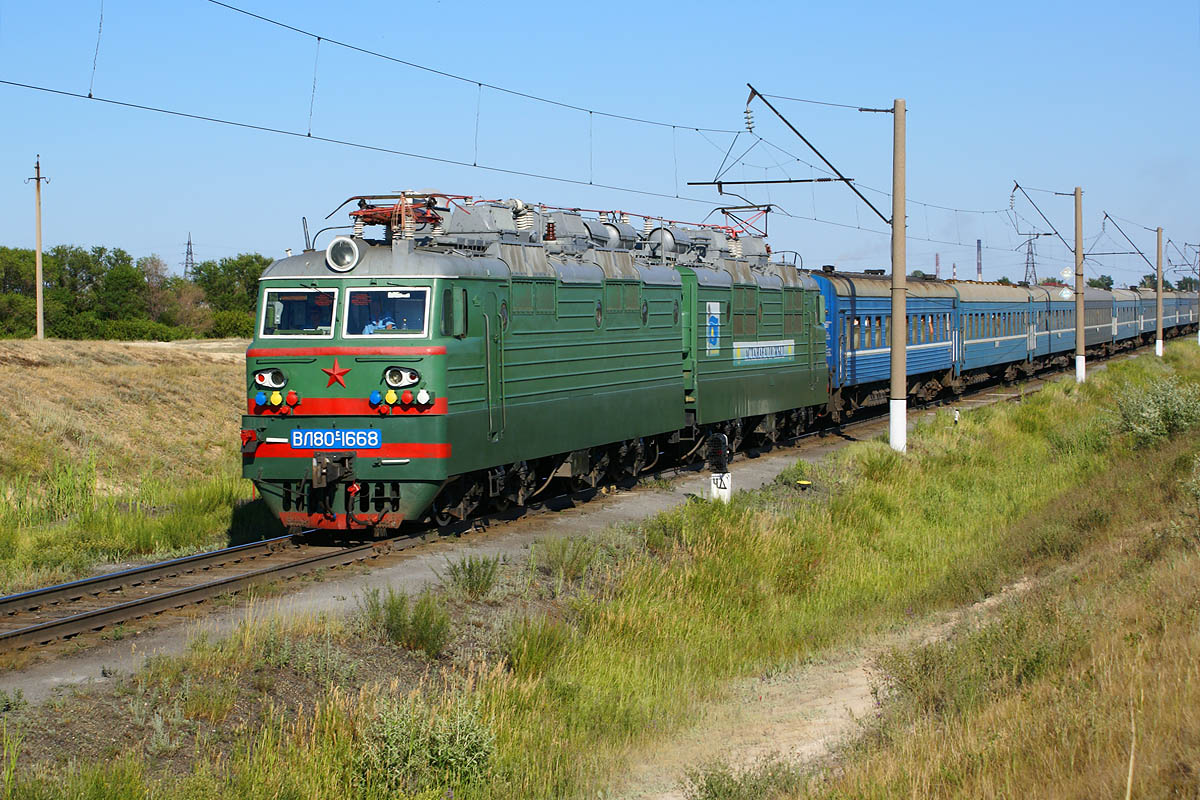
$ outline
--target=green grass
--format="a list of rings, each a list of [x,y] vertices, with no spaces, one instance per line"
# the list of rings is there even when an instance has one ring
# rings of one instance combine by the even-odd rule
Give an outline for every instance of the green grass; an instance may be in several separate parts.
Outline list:
[[[899,457],[880,441],[851,446],[827,463],[802,471],[814,487],[803,494],[795,489],[798,468],[763,491],[737,494],[729,505],[695,501],[658,516],[631,532],[615,558],[600,558],[591,544],[537,545],[531,557],[574,587],[524,611],[504,634],[497,663],[444,664],[440,676],[415,688],[423,706],[441,715],[468,706],[493,740],[483,772],[442,769],[429,782],[413,784],[412,797],[531,798],[594,796],[618,776],[624,758],[690,721],[735,678],[763,670],[793,667],[826,648],[908,621],[913,615],[979,600],[1018,575],[1061,563],[1079,553],[1102,531],[1127,521],[1118,506],[1098,515],[1087,495],[1120,485],[1143,458],[1132,433],[1121,427],[1113,399],[1129,387],[1154,388],[1170,377],[1193,382],[1200,374],[1200,355],[1190,343],[1176,343],[1165,361],[1144,357],[1113,365],[1081,386],[1058,383],[1021,402],[969,411],[956,426],[946,413],[912,432],[909,454]],[[77,788],[111,777],[114,796],[221,796],[384,797],[391,788],[345,766],[379,738],[372,724],[402,688],[349,695],[335,686],[306,713],[243,732],[227,759],[197,763],[188,777],[158,776],[143,761],[82,765],[30,776],[14,796],[36,796],[55,781]],[[1031,680],[1046,673],[1026,664]]]
[[[282,529],[261,503],[246,503],[250,484],[231,470],[205,481],[179,488],[149,475],[134,493],[108,494],[99,487],[93,459],[82,464],[62,462],[40,479],[0,479],[0,496],[10,500],[0,508],[0,595],[85,576],[97,565],[132,559],[160,559],[282,534]]]
[[[361,628],[369,637],[402,645],[412,650],[420,650],[432,658],[437,658],[443,651],[451,635],[451,620],[444,601],[433,592],[423,592],[411,606],[407,595],[390,586],[385,593],[372,586],[359,598],[358,621]]]
[[[439,579],[451,589],[467,599],[474,601],[482,600],[489,595],[495,586],[500,564],[499,556],[492,557],[474,554],[469,554],[456,561],[447,560],[444,573],[439,573]]]

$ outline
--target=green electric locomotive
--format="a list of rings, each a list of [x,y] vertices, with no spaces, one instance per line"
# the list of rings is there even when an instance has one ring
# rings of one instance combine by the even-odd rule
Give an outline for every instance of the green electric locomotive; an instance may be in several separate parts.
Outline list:
[[[725,432],[735,446],[750,437],[768,441],[802,429],[829,400],[822,302],[814,281],[790,267],[770,262],[764,240],[718,227],[682,228],[648,219],[639,231],[623,213],[593,216],[513,202],[471,202],[465,197],[416,192],[351,198],[353,234],[271,264],[260,280],[256,337],[247,352],[247,406],[242,427],[243,471],[285,526],[382,533],[413,519],[448,524],[482,508],[527,502],[559,479],[579,488],[645,472],[667,459],[693,457],[711,432]],[[383,238],[366,238],[367,229],[383,228]]]

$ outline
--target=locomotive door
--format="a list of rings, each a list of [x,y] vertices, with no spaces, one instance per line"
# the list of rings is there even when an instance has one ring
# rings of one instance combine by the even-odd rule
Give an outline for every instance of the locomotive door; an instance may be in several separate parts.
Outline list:
[[[488,291],[484,298],[483,316],[485,341],[485,374],[488,417],[488,439],[494,441],[499,440],[503,434],[505,423],[503,341],[503,334],[507,319],[507,304],[498,298],[495,292]]]

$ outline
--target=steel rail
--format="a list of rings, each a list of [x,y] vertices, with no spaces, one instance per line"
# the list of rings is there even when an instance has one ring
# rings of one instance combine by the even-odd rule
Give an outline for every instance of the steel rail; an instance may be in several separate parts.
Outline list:
[[[320,554],[284,564],[275,565],[202,583],[34,624],[22,628],[0,633],[0,652],[35,645],[96,630],[118,623],[195,604],[219,595],[235,592],[257,584],[310,572],[318,569],[342,566],[376,557],[385,553],[408,548],[424,541],[425,536],[416,536],[400,540],[386,540]]]
[[[39,609],[55,604],[77,600],[89,595],[96,596],[104,592],[115,591],[124,587],[141,585],[242,561],[277,551],[294,540],[292,534],[257,542],[206,552],[92,577],[0,597],[0,617]]]

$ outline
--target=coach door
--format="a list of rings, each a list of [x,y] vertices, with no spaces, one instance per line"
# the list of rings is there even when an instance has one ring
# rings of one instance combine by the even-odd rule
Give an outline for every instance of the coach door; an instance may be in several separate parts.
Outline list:
[[[505,426],[503,336],[507,321],[508,311],[506,302],[498,298],[495,292],[488,291],[485,296],[483,314],[485,342],[485,373],[489,439],[495,441],[501,439]]]

